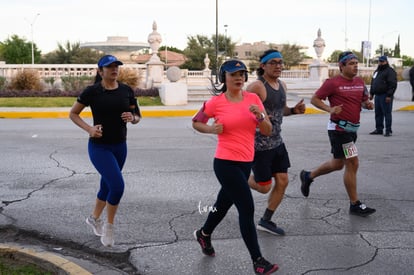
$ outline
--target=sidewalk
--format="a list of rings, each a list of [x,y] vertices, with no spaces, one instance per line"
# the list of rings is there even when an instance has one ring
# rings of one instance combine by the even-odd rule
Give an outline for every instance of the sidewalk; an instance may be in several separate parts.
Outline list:
[[[20,119],[39,118],[68,118],[68,114],[70,110],[70,107],[58,108],[24,108],[4,107],[0,107],[0,118]],[[191,103],[186,105],[172,106],[140,106],[143,117],[172,117],[193,116],[201,107],[202,103]],[[408,101],[395,100],[393,104],[393,111],[414,111],[414,102]],[[319,114],[324,112],[318,109],[317,109],[310,104],[308,99],[305,98],[306,108],[305,114]],[[300,99],[295,95],[289,95],[287,104],[289,107],[294,106]],[[88,118],[92,117],[90,110],[86,109],[81,114],[82,117]]]
[[[5,107],[0,107],[0,118],[12,118],[16,119],[33,118],[68,118],[70,107],[52,108],[27,108]],[[189,116],[193,115],[198,111],[202,104],[186,104],[188,105],[176,106],[146,106],[140,107],[143,117],[166,117]],[[92,116],[90,109],[85,109],[81,114],[82,117],[87,118],[93,117]]]

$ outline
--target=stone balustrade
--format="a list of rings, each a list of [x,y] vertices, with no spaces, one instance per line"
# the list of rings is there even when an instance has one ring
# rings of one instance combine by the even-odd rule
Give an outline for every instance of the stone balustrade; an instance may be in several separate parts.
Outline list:
[[[49,78],[54,78],[56,80],[64,76],[80,77],[81,76],[94,76],[96,73],[96,64],[8,64],[0,63],[0,77],[4,77],[9,80],[16,75],[16,73],[25,69],[33,69],[38,71],[40,78],[44,79]],[[179,82],[184,82],[190,85],[196,85],[202,83],[208,83],[209,77],[211,77],[211,71],[208,70],[192,71],[185,69],[181,69],[181,78]],[[308,80],[310,75],[309,70],[284,70],[282,72],[281,79],[286,80]],[[124,64],[123,68],[131,68],[143,71],[141,75],[142,79],[142,84],[145,80],[146,64]],[[371,75],[376,68],[367,68],[363,67],[359,69],[359,75]],[[337,66],[329,66],[329,70],[338,70]],[[164,81],[168,82],[166,75],[166,71],[164,71]],[[249,78],[255,78],[255,74],[251,74]]]
[[[51,78],[49,77],[58,78],[64,76],[70,76],[74,77],[85,76],[95,76],[97,68],[95,64],[0,64],[0,76],[10,79],[20,71],[27,69],[37,70],[39,74],[40,78]],[[127,67],[139,69],[145,69],[145,65],[133,64],[128,64]]]

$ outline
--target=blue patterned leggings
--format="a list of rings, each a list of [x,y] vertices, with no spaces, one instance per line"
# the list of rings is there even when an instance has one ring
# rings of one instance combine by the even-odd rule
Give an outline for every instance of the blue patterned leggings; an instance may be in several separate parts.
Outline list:
[[[112,205],[118,205],[124,192],[124,181],[122,171],[127,155],[127,147],[126,142],[115,144],[100,144],[89,141],[88,146],[88,151],[90,159],[92,163],[101,176],[100,184],[100,188],[97,194],[98,200],[106,201]]]

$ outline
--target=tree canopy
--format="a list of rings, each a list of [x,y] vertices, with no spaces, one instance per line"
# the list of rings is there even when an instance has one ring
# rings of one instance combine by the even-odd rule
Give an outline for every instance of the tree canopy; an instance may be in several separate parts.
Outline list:
[[[281,50],[280,51],[283,57],[284,67],[286,69],[290,69],[290,67],[298,65],[304,58],[305,54],[301,52],[300,53],[301,48],[300,46],[293,44],[282,44]]]
[[[187,59],[186,63],[182,67],[187,69],[194,70],[201,70],[205,68],[204,61],[207,53],[210,60],[210,67],[214,73],[217,64],[216,59],[218,62],[218,66],[222,63],[224,59],[234,57],[235,47],[235,43],[231,41],[230,37],[219,34],[217,38],[218,45],[217,56],[216,53],[216,36],[212,34],[211,38],[204,35],[188,36],[187,39],[187,46],[183,52]]]
[[[32,43],[25,40],[16,35],[12,35],[11,37],[7,39],[3,42],[0,42],[0,59],[4,60],[6,63],[13,64],[32,64]],[[40,61],[41,53],[37,48],[36,44],[33,44],[33,49],[34,63],[38,63]]]
[[[63,45],[58,42],[58,48],[54,51],[47,54],[42,57],[42,63],[53,64],[92,64],[96,63],[99,58],[103,56],[103,53],[87,48],[80,48],[80,42],[76,42],[72,44],[68,41]]]
[[[333,63],[337,63],[338,61],[339,55],[344,51],[340,50],[335,50],[330,56],[328,59],[328,62]],[[356,55],[360,63],[363,59],[362,57],[362,53],[358,51],[353,50],[349,50],[352,52]]]
[[[217,55],[216,52],[216,36],[196,35],[187,37],[187,45],[184,51],[169,45],[168,50],[184,54],[188,60],[180,68],[192,70],[203,70],[205,67],[204,60],[207,54],[211,62],[209,67],[215,74],[215,69],[219,67],[225,59],[234,58],[235,56],[236,43],[232,41],[230,36],[219,34],[217,38]],[[94,64],[104,53],[88,48],[81,48],[79,42],[71,43],[67,40],[64,44],[58,43],[55,50],[42,56],[35,43],[33,45],[34,63],[59,64]],[[12,35],[11,37],[0,43],[0,59],[10,64],[31,64],[32,60],[31,42],[16,35]],[[269,48],[279,49],[284,58],[284,68],[289,69],[293,66],[298,65],[302,60],[306,58],[305,54],[301,52],[301,47],[297,45],[285,44],[280,45],[268,44]],[[378,55],[382,54],[392,57],[401,57],[403,61],[403,66],[411,66],[414,62],[412,57],[400,54],[400,38],[399,36],[394,48],[385,48],[381,43],[375,53]],[[249,61],[250,67],[253,68],[258,64],[258,59],[261,52],[257,52],[252,54]],[[328,57],[327,62],[336,63],[339,55],[342,51],[336,50]],[[358,57],[362,62],[362,52],[353,50]],[[166,49],[163,45],[159,50]]]
[[[80,48],[80,43],[78,42],[72,44],[68,41],[63,45],[59,43],[57,49],[49,53],[42,56],[35,43],[33,45],[33,49],[34,63],[55,64],[93,64],[104,54],[88,48]],[[16,35],[12,35],[11,37],[0,43],[0,60],[2,60],[9,64],[32,64],[32,58],[31,43]]]

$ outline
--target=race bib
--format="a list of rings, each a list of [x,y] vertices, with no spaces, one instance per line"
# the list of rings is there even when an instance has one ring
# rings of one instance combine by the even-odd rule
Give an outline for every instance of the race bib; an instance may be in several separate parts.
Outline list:
[[[356,146],[354,142],[351,142],[347,143],[342,145],[342,146],[345,157],[347,159],[357,156],[358,156],[358,151]]]

